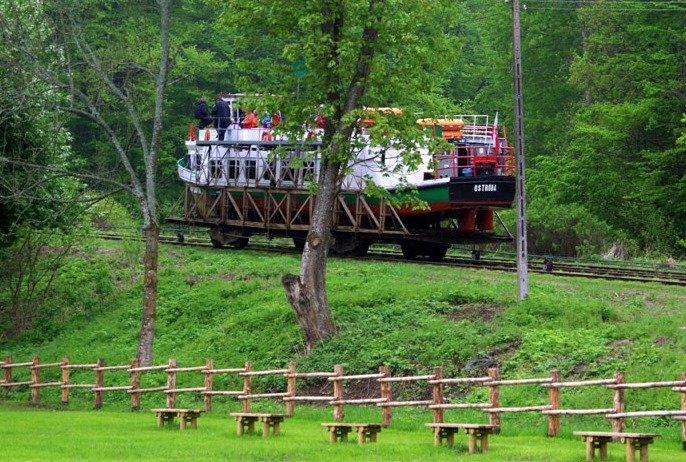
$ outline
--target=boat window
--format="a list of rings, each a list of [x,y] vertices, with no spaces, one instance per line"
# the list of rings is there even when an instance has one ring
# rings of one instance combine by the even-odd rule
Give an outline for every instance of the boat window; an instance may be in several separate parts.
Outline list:
[[[239,175],[240,171],[240,160],[234,159],[229,159],[228,162],[228,179],[237,179]]]
[[[280,177],[282,181],[295,182],[295,169],[290,166],[291,160],[287,159],[283,159],[281,165],[281,173]]]
[[[265,163],[265,169],[263,175],[263,179],[271,181],[275,179],[276,164],[276,160],[272,160]]]
[[[305,161],[304,163],[303,170],[303,181],[314,181],[315,177],[315,163],[314,159],[309,161]]]
[[[458,147],[457,151],[458,159],[458,166],[462,167],[470,165],[472,163],[470,150],[466,147]]]
[[[251,180],[255,180],[256,178],[256,160],[251,160],[249,159],[245,161],[246,175],[246,179]]]
[[[216,179],[220,179],[222,176],[222,164],[221,160],[210,160],[209,166],[210,168],[210,174],[211,178]]]

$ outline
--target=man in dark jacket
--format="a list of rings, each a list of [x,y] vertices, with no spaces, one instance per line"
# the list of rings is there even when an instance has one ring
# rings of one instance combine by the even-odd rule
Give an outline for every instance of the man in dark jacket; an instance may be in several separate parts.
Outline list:
[[[205,98],[201,96],[195,104],[194,113],[195,117],[199,120],[198,129],[204,129],[211,124],[213,120],[210,116],[208,106]]]
[[[215,120],[215,127],[217,128],[218,140],[223,140],[225,131],[231,122],[231,110],[228,99],[223,98],[224,95],[220,93],[217,97],[211,113]]]

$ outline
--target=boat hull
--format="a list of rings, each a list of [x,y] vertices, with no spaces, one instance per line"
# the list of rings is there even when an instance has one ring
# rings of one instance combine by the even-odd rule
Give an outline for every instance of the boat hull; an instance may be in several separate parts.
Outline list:
[[[455,220],[453,226],[463,233],[471,233],[477,231],[491,231],[493,227],[492,213],[496,210],[511,207],[515,192],[514,178],[505,176],[482,177],[456,177],[439,181],[425,182],[417,187],[415,191],[389,190],[390,199],[365,195],[359,191],[344,191],[339,195],[334,208],[334,231],[342,231],[413,234],[419,232],[441,228],[441,221]],[[196,224],[216,225],[245,228],[270,232],[275,229],[290,231],[306,231],[309,227],[309,222],[316,196],[307,190],[236,187],[232,188],[202,188],[194,186],[188,188],[185,219]],[[408,195],[414,195],[414,205],[396,205],[407,200]]]

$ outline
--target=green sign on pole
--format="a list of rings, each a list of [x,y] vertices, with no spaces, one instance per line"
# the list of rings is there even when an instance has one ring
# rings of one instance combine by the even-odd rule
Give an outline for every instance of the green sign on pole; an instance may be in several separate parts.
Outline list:
[[[304,58],[301,56],[296,59],[292,64],[291,68],[294,75],[299,79],[303,78],[307,73],[307,66]]]

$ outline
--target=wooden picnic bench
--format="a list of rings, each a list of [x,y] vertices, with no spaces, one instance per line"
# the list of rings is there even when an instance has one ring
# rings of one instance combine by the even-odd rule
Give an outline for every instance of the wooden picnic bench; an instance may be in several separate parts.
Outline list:
[[[262,422],[263,427],[262,436],[266,439],[270,434],[275,435],[280,435],[280,424],[289,414],[256,413],[231,413],[230,415],[236,419],[237,426],[236,427],[238,436],[245,434],[243,433],[253,434],[255,430],[255,422],[258,421]]]
[[[607,458],[607,442],[617,441],[626,444],[626,462],[635,462],[635,451],[639,449],[640,457],[640,462],[648,462],[648,445],[652,443],[654,439],[660,435],[649,433],[638,433],[606,432],[578,431],[573,434],[581,436],[586,445],[586,461],[594,460],[595,454],[595,449],[598,448],[601,461]]]
[[[447,447],[452,447],[454,443],[454,434],[463,429],[468,436],[468,453],[474,453],[478,451],[477,442],[480,441],[480,452],[488,452],[488,435],[494,432],[497,426],[486,424],[447,423],[427,423],[426,426],[433,428],[434,434],[434,444],[439,447],[445,438]]]
[[[179,409],[165,408],[163,409],[151,409],[156,415],[158,427],[162,427],[165,423],[173,424],[176,416],[179,416],[179,424],[180,430],[184,430],[189,421],[192,429],[197,429],[197,418],[201,415],[202,411],[197,409]]]
[[[348,433],[354,430],[357,434],[357,440],[360,445],[368,441],[373,443],[377,441],[377,435],[381,430],[381,424],[359,423],[343,423],[337,422],[335,423],[322,423],[321,425],[326,428],[329,434],[329,439],[330,443],[334,443],[338,441],[348,441]]]

